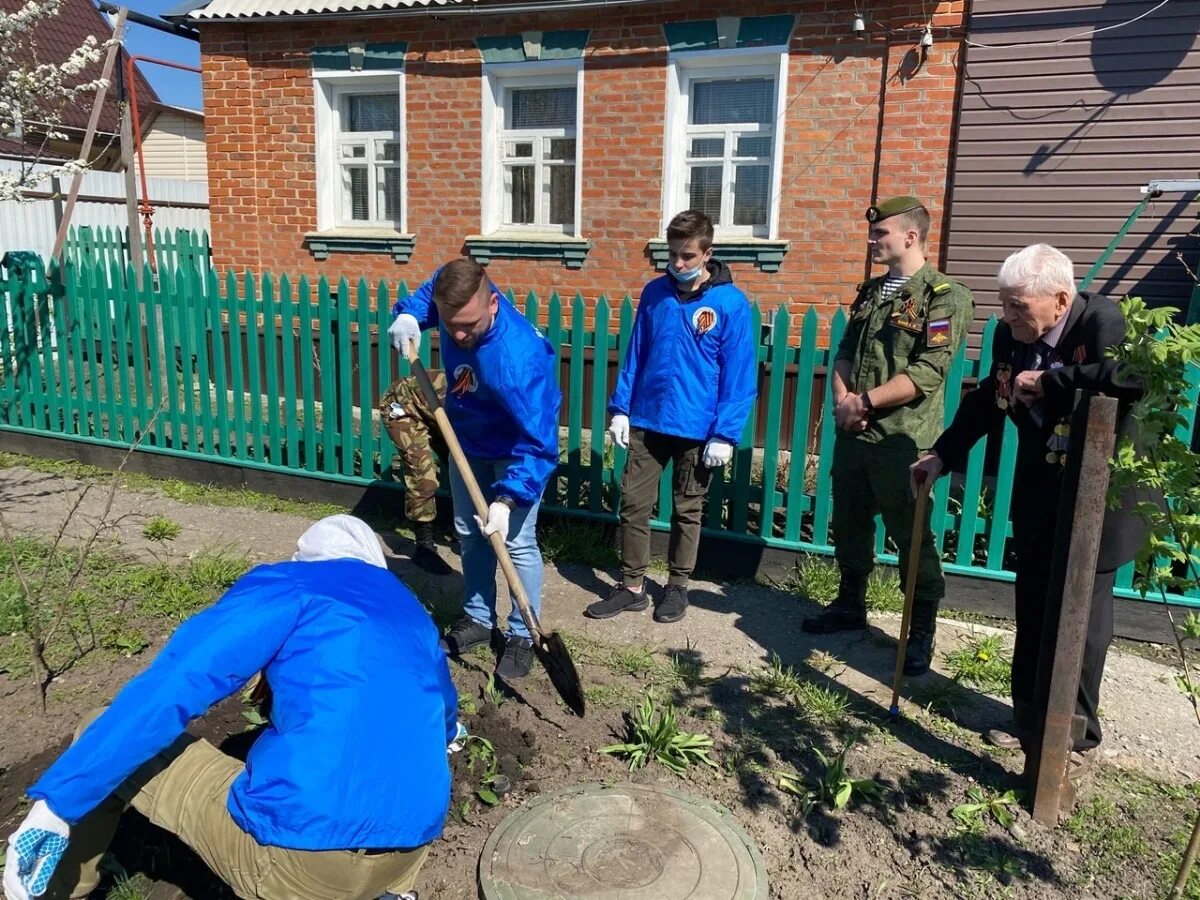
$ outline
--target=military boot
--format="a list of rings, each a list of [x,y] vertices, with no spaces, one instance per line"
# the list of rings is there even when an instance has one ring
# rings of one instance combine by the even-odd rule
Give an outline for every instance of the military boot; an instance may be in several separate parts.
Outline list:
[[[916,676],[924,674],[929,670],[932,662],[935,646],[937,602],[914,601],[908,641],[906,649],[903,671],[906,676]]]
[[[414,565],[433,575],[441,576],[453,574],[454,570],[440,557],[434,540],[432,523],[426,522],[416,522],[414,526],[415,549],[411,558]]]
[[[806,618],[802,621],[801,627],[804,632],[812,634],[825,634],[843,631],[865,629],[867,625],[866,594],[868,575],[852,573],[842,568],[838,594],[834,601],[817,615]]]

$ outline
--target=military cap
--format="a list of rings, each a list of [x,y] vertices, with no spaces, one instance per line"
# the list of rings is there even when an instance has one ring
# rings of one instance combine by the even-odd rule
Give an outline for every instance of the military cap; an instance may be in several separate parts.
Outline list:
[[[923,203],[918,198],[911,196],[902,196],[889,199],[882,203],[869,207],[866,213],[867,222],[874,223],[902,213],[923,207]]]

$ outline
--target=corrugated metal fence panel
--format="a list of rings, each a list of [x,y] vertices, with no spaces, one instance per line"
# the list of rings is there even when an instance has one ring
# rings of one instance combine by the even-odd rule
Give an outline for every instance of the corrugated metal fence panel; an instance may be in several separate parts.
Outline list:
[[[1066,38],[1123,23],[1151,10],[1159,0],[1119,0],[1081,5],[1077,0],[976,0],[969,23],[969,40],[984,46],[967,46],[948,236],[947,271],[966,282],[977,295],[976,333],[996,310],[995,273],[1005,256],[1027,244],[1045,240],[1069,253],[1082,277],[1141,199],[1140,187],[1151,180],[1200,178],[1200,0],[1172,0],[1138,21],[1054,44]],[[1093,283],[1092,289],[1114,296],[1141,295],[1158,305],[1186,307],[1192,281],[1174,254],[1181,251],[1193,270],[1200,261],[1200,239],[1193,234],[1200,197],[1164,195],[1148,208]]]
[[[0,254],[9,250],[32,250],[49,258],[57,228],[58,216],[64,201],[48,199],[36,199],[23,202],[0,201]],[[150,200],[155,203],[154,227],[165,230],[182,229],[201,231],[209,230],[209,218],[207,181],[187,181],[163,178],[147,178]],[[120,173],[89,171],[84,174],[80,195],[84,199],[77,203],[71,225],[125,229],[128,220],[125,208],[124,175]],[[0,170],[10,171],[20,167],[17,161],[0,160]],[[51,192],[55,190],[51,182],[42,182],[34,188],[34,192]],[[65,195],[70,186],[70,177],[59,179],[58,189]],[[158,206],[162,203],[178,203],[186,206]]]

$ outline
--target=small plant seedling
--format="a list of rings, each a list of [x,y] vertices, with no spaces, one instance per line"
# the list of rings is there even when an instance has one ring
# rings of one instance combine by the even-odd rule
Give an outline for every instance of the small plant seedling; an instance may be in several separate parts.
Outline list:
[[[840,584],[840,574],[835,564],[826,559],[814,556],[808,556],[799,562],[787,581],[787,585],[797,593],[816,603],[824,605],[831,603],[836,597]]]
[[[475,699],[469,696],[464,695],[459,697],[458,708],[461,713],[468,716],[474,716],[477,712],[477,705]]]
[[[896,613],[903,611],[903,593],[898,572],[892,568],[881,571],[877,570],[873,572],[868,580],[866,592],[866,604],[869,611]]]
[[[144,537],[151,541],[163,543],[174,540],[182,533],[182,526],[178,523],[165,517],[157,516],[147,522],[142,531]]]
[[[1009,790],[1002,793],[988,791],[978,785],[974,785],[967,790],[968,802],[954,807],[950,814],[963,830],[975,833],[981,832],[987,820],[991,819],[1006,828],[1011,828],[1015,821],[1013,811],[1020,801],[1015,790]]]
[[[676,774],[683,774],[689,766],[698,763],[718,768],[710,753],[714,740],[707,735],[684,732],[678,728],[675,706],[668,704],[660,713],[656,709],[652,696],[647,693],[638,709],[627,715],[630,737],[628,742],[608,746],[600,749],[600,753],[611,754],[628,760],[630,772],[656,761]]]
[[[800,820],[806,820],[815,806],[819,801],[818,795],[808,788],[799,774],[788,771],[781,771],[776,773],[777,779],[777,785],[780,790],[797,798]]]
[[[844,809],[855,795],[871,797],[879,797],[884,787],[873,779],[851,779],[848,774],[846,761],[849,750],[859,742],[859,735],[855,733],[849,736],[838,753],[830,758],[818,747],[811,748],[823,770],[818,783],[818,797],[830,808],[838,810]]]
[[[256,707],[255,709],[242,710],[242,715],[252,726],[259,727],[264,726],[268,724],[268,720],[262,716]]]
[[[795,701],[803,710],[807,718],[818,724],[836,724],[844,719],[850,705],[850,701],[846,693],[838,690],[809,682],[801,682],[794,694]]]
[[[656,669],[656,662],[652,651],[648,647],[636,645],[613,649],[610,667],[614,674],[635,677],[651,674]]]
[[[999,635],[985,635],[965,640],[964,646],[945,655],[945,659],[954,680],[994,695],[1007,696],[1011,694],[1011,657],[1003,650],[1003,638]]]
[[[805,662],[811,669],[822,674],[828,674],[835,669],[844,670],[845,664],[835,656],[823,650],[817,649],[813,649],[810,653]]]
[[[777,654],[772,654],[768,667],[759,670],[751,675],[750,687],[753,692],[784,698],[793,697],[802,687],[803,681],[795,672],[791,666],[784,666]]]
[[[483,688],[484,699],[498,708],[507,702],[507,698],[497,684],[494,673],[489,675],[486,683]]]

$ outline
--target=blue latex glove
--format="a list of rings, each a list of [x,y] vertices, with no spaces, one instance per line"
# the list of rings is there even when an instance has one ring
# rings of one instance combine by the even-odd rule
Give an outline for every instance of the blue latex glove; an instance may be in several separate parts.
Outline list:
[[[44,801],[38,800],[18,828],[9,838],[4,871],[3,886],[6,900],[24,900],[44,894],[52,876],[67,847],[70,829],[68,824],[54,813]]]

